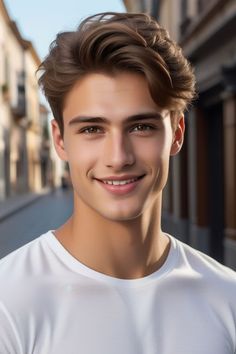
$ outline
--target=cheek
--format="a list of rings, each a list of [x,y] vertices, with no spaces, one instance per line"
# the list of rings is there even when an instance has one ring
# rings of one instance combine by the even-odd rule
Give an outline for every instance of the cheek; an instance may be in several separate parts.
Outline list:
[[[168,161],[170,153],[171,145],[170,139],[168,139],[162,136],[161,136],[151,140],[147,141],[146,140],[144,144],[140,144],[136,150],[137,151],[137,155],[145,161],[145,160],[149,162],[150,164],[154,165],[159,163],[166,160]]]
[[[75,139],[71,138],[65,146],[68,158],[68,162],[70,167],[70,171],[75,175],[82,174],[82,175],[87,174],[88,171],[93,167],[96,162],[98,158],[99,153],[97,148],[93,147],[91,143],[82,142]]]

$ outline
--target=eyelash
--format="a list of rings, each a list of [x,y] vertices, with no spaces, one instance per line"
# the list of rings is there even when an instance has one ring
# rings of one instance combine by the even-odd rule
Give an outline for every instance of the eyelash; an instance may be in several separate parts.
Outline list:
[[[85,127],[80,130],[79,133],[90,134],[96,134],[97,132],[92,132],[90,131],[89,133],[89,130],[95,130],[93,129],[99,130],[99,129],[101,130],[102,128],[98,126],[88,126],[90,127]],[[157,128],[151,125],[147,124],[139,124],[135,125],[132,129],[134,129],[138,127],[142,127],[142,128],[144,127],[149,129],[141,130],[137,130],[140,132],[148,131],[152,130],[156,130]]]
[[[148,124],[138,124],[133,128],[142,127],[149,128],[144,130],[143,129],[140,131],[147,131],[157,129],[153,126]]]
[[[94,134],[94,132],[89,132],[90,131],[88,130],[101,129],[100,127],[94,126],[90,126],[88,127],[83,128],[78,132],[81,133],[90,134]],[[85,131],[89,131],[87,132]]]

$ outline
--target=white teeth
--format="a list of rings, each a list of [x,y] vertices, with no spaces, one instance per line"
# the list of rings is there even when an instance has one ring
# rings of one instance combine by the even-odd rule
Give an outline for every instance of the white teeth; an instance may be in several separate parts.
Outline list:
[[[132,178],[134,179],[124,180],[123,181],[119,180],[107,181],[102,181],[106,184],[113,185],[124,185],[135,181],[139,178]]]

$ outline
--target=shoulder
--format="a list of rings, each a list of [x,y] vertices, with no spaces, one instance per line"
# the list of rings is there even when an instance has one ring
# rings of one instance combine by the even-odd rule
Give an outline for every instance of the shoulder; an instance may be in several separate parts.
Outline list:
[[[0,260],[0,284],[4,291],[4,286],[17,283],[28,276],[32,273],[37,272],[39,268],[43,266],[43,259],[42,254],[44,254],[46,249],[46,244],[45,240],[48,238],[49,231],[30,242],[16,250],[11,253]]]
[[[45,257],[42,257],[46,248],[46,244],[45,240],[48,233],[42,235],[6,256],[0,260],[0,321],[1,325],[0,338],[0,353],[23,353],[27,352],[22,347],[22,335],[26,330],[29,336],[28,318],[27,317],[34,307],[35,297],[30,296],[38,291],[37,284],[39,281],[39,273],[42,272]]]
[[[49,264],[48,260],[51,257],[49,249],[47,245],[47,239],[50,232],[47,232],[1,259],[0,262],[0,312],[2,316],[6,316],[1,311],[5,308],[7,314],[9,310],[14,318],[18,315],[24,317],[31,307],[34,308],[34,302],[40,295],[40,287],[46,281],[45,279],[49,274]]]
[[[192,270],[195,274],[200,276],[202,279],[206,279],[210,282],[217,282],[218,284],[222,283],[224,285],[228,285],[233,287],[236,292],[236,272],[230,268],[220,263],[211,257],[204,253],[176,239],[176,243],[177,243],[180,255],[179,261],[183,264],[184,263],[187,268]]]

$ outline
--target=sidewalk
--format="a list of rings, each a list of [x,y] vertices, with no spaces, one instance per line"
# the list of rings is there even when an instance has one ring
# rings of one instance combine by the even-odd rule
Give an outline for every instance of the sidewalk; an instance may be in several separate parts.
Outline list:
[[[37,193],[29,193],[21,195],[19,195],[8,198],[0,203],[0,222],[9,217],[21,209],[33,203],[46,194],[50,192],[51,191],[47,188],[42,191],[43,192]]]

